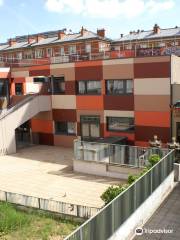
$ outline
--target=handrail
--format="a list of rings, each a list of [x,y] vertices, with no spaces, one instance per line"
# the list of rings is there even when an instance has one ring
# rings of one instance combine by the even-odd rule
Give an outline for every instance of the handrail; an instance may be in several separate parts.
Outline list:
[[[8,106],[7,110],[8,109],[2,116],[0,116],[0,120],[1,120],[11,113],[18,109],[25,104],[31,101],[36,97],[40,95],[38,94],[33,94],[29,95],[25,95],[27,96],[15,105],[12,105]]]

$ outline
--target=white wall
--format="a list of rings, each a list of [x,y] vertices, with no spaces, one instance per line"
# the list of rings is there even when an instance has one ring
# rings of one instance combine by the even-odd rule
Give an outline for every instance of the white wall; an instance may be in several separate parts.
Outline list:
[[[42,111],[47,111],[51,110],[51,101],[50,96],[35,96],[32,100],[23,105],[13,112],[1,119],[0,120],[0,155],[16,153],[16,149],[15,134],[15,129],[25,122],[27,121],[37,114]]]

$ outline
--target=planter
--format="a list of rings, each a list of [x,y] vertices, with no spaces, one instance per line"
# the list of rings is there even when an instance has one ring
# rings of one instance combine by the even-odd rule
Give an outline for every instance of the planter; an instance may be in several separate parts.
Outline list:
[[[175,182],[180,182],[180,163],[174,163],[174,178]]]

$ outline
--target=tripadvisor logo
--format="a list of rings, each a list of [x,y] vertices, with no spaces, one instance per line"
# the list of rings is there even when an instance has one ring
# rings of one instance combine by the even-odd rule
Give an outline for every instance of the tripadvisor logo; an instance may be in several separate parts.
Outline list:
[[[138,235],[142,235],[143,233],[143,229],[139,227],[135,229],[135,234]]]

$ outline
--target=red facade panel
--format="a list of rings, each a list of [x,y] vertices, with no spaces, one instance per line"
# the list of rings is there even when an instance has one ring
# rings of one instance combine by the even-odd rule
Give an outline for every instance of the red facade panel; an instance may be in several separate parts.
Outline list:
[[[76,116],[76,110],[66,109],[53,109],[53,120],[56,121],[63,121],[76,122],[77,117]]]
[[[138,141],[147,141],[152,140],[154,135],[157,135],[162,142],[167,143],[169,140],[170,142],[170,128],[166,127],[158,127],[142,126],[135,126],[135,140]]]
[[[76,93],[76,82],[74,81],[66,81],[65,84],[65,93],[68,95],[75,95]]]
[[[104,109],[107,110],[119,110],[126,111],[124,110],[130,111],[134,111],[134,96],[132,95],[113,96],[106,96],[105,94],[104,99]]]
[[[151,63],[135,63],[134,66],[134,74],[135,78],[166,78],[170,77],[170,62],[155,62]]]

